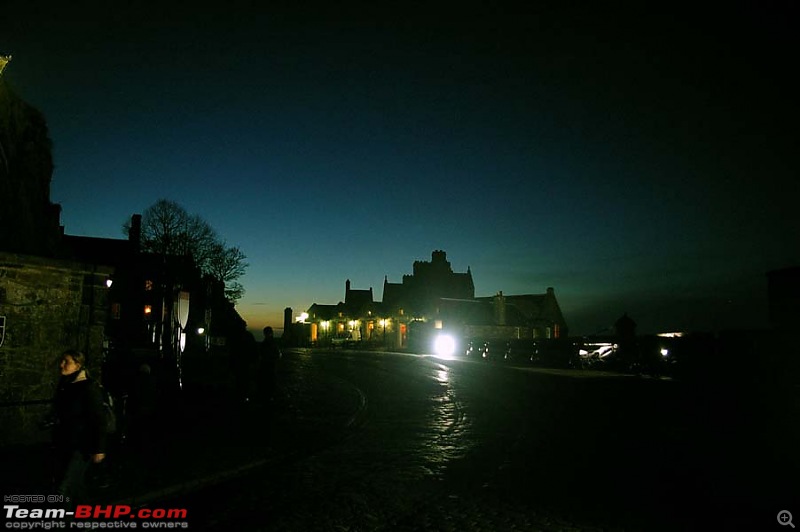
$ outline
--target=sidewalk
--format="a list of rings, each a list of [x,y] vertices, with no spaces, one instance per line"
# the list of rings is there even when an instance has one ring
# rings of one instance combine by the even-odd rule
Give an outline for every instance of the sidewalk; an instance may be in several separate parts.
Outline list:
[[[91,503],[141,505],[160,498],[198,488],[263,464],[286,452],[286,442],[279,441],[279,435],[288,433],[290,407],[284,394],[266,407],[234,401],[222,390],[183,393],[180,403],[162,418],[161,429],[146,449],[112,438],[105,463],[90,470]],[[47,495],[53,493],[50,480],[50,447],[47,443],[3,449],[0,465],[4,495]]]
[[[105,462],[90,473],[90,504],[126,504],[131,506],[144,505],[162,498],[187,492],[233,477],[270,462],[284,460],[314,440],[312,431],[330,430],[332,425],[309,418],[309,413],[317,410],[315,398],[323,387],[329,403],[349,404],[338,390],[323,386],[317,381],[295,378],[293,364],[285,364],[283,379],[273,401],[265,405],[241,401],[228,383],[216,387],[202,382],[187,385],[166,408],[162,407],[152,444],[143,449],[129,441],[121,443],[112,437]],[[4,448],[0,454],[0,479],[3,495],[48,495],[54,493],[50,479],[50,443]],[[339,419],[333,418],[330,423],[339,423]]]
[[[197,489],[232,477],[280,458],[290,451],[290,436],[293,430],[288,414],[292,411],[285,396],[279,396],[269,405],[257,405],[238,401],[218,391],[213,394],[206,392],[198,397],[191,397],[191,392],[187,393],[182,406],[162,426],[161,436],[146,450],[120,445],[118,460],[111,457],[108,466],[106,487],[102,473],[93,494],[98,501],[136,506]]]
[[[283,462],[318,446],[346,429],[363,406],[356,391],[345,383],[315,371],[308,361],[287,352],[279,369],[278,386],[273,400],[264,406],[240,400],[235,382],[219,363],[201,364],[202,368],[190,374],[177,400],[162,405],[159,424],[155,427],[153,444],[144,450],[127,442],[110,446],[104,465],[94,468],[89,504],[123,504],[139,506],[226,480],[266,464]],[[48,495],[54,493],[50,479],[50,443],[29,446],[0,449],[0,483],[3,495]]]

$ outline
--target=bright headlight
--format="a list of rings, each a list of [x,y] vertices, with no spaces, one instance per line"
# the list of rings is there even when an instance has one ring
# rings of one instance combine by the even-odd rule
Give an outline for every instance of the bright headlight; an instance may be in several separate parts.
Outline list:
[[[454,355],[456,346],[455,340],[452,336],[445,334],[441,334],[436,337],[434,344],[434,353],[438,356],[445,358],[451,357]]]

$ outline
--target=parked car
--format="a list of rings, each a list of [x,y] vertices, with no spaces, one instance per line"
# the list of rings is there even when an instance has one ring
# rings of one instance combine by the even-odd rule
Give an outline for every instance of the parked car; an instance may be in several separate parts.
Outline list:
[[[464,353],[467,358],[477,359],[481,359],[486,358],[487,342],[483,340],[479,339],[471,339],[466,341]]]
[[[506,342],[506,348],[504,358],[507,362],[516,363],[530,363],[534,354],[534,342],[530,339],[512,339]]]
[[[351,332],[347,332],[336,336],[331,339],[331,344],[333,348],[340,347],[345,347],[352,344],[354,341],[353,336]]]

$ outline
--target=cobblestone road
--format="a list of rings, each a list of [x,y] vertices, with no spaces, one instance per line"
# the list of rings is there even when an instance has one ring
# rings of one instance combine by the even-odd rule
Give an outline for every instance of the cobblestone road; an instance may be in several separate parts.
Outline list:
[[[686,412],[689,404],[672,402],[671,383],[616,377],[582,379],[579,373],[561,376],[412,356],[359,353],[293,353],[283,375],[286,394],[290,394],[292,433],[283,435],[282,459],[235,479],[170,502],[191,508],[194,529],[379,531],[384,530],[528,530],[701,529],[690,499],[699,494],[734,492],[740,484],[721,489],[716,473],[725,468],[707,468],[686,450],[697,420]]]

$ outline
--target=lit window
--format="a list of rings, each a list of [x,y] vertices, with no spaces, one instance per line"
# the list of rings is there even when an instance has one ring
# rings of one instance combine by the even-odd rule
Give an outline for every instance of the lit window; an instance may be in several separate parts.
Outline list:
[[[152,291],[153,289],[153,281],[148,279],[147,281],[146,279],[144,285],[145,291]]]
[[[144,313],[145,317],[150,317],[152,314],[152,306],[150,305],[145,305],[144,308]]]

